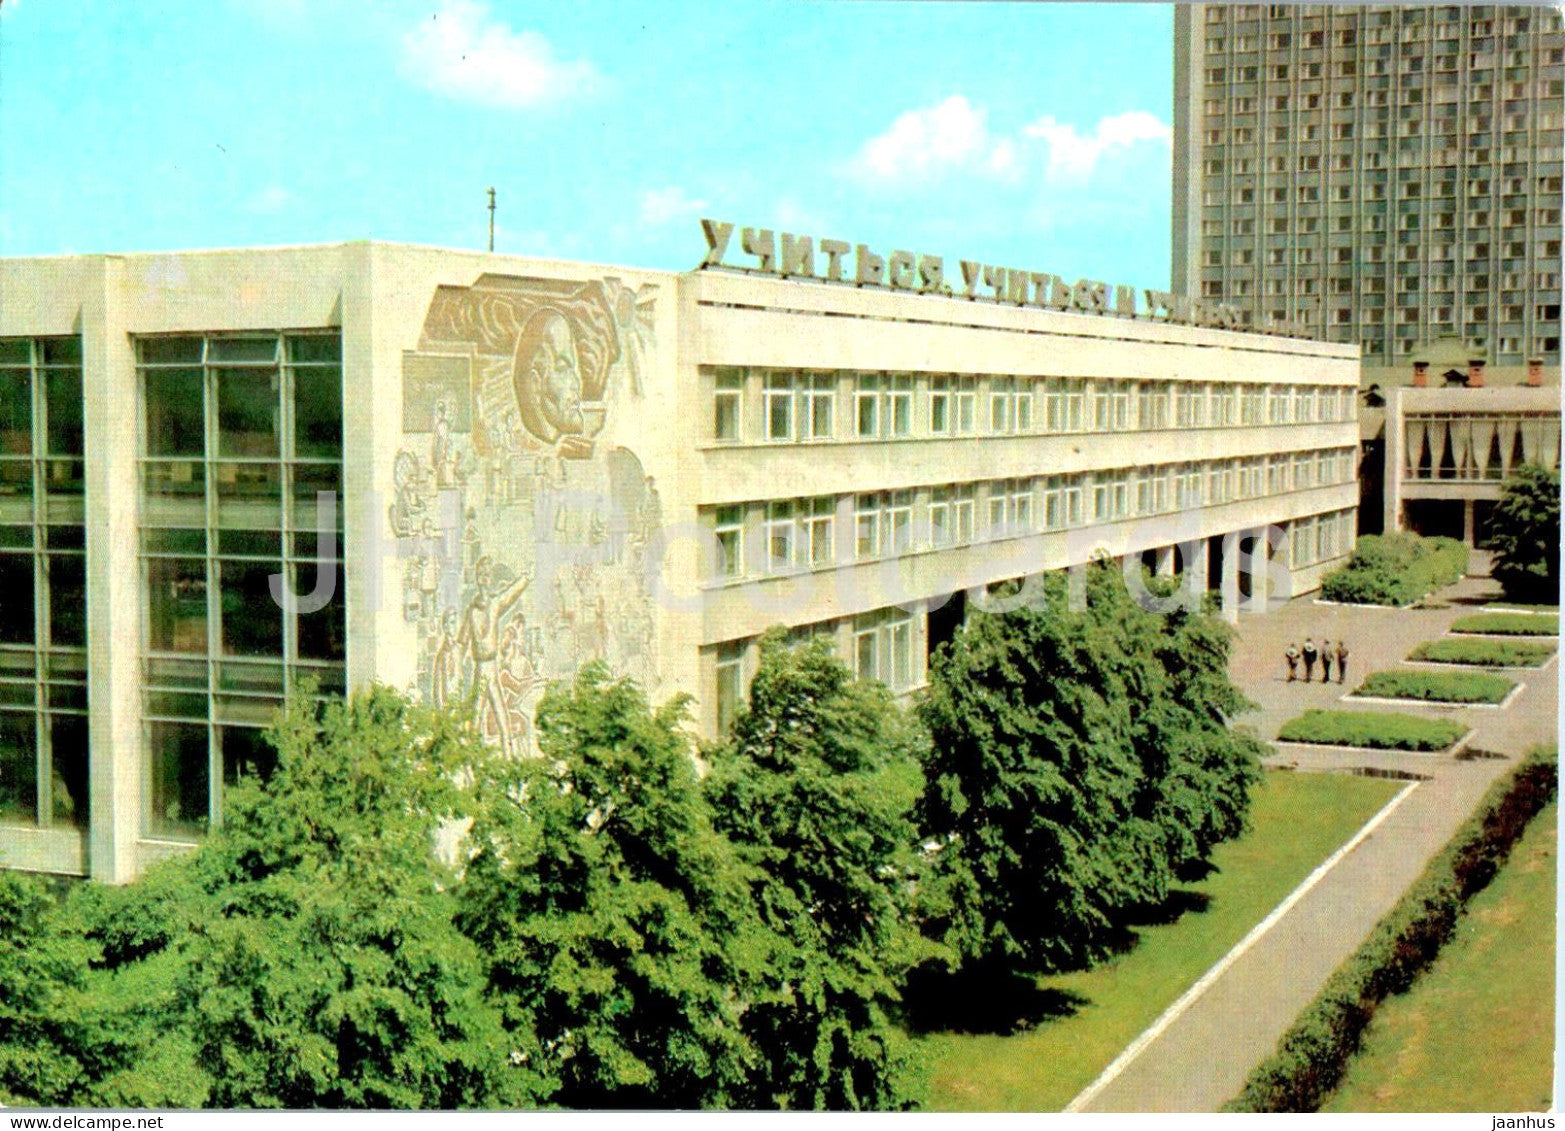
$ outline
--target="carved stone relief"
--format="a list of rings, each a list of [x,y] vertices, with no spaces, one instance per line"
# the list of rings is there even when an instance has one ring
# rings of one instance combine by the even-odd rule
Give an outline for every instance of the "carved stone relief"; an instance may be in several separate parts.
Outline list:
[[[403,356],[404,445],[395,456],[389,526],[407,554],[402,614],[419,632],[419,690],[434,704],[472,697],[481,730],[511,754],[533,750],[532,714],[549,681],[570,678],[586,661],[597,658],[651,690],[657,687],[654,609],[645,578],[646,545],[662,522],[659,493],[634,452],[600,440],[612,407],[642,395],[642,373],[653,342],[653,285],[633,290],[612,278],[584,283],[485,274],[469,287],[439,287],[428,310],[418,349]]]

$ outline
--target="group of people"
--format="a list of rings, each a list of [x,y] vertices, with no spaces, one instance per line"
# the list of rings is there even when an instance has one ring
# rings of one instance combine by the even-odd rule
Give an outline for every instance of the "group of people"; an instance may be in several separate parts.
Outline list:
[[[1335,643],[1322,639],[1318,645],[1307,638],[1301,646],[1290,643],[1285,652],[1287,668],[1287,681],[1296,681],[1299,664],[1302,658],[1305,683],[1312,680],[1315,663],[1319,660],[1322,668],[1322,682],[1331,683],[1332,669],[1334,661],[1337,669],[1337,683],[1344,683],[1346,666],[1349,656],[1349,650],[1344,641],[1339,640]]]

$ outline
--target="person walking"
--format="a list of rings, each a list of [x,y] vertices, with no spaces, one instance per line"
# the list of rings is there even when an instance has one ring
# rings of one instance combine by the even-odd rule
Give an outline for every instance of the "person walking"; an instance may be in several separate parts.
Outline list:
[[[1344,641],[1340,640],[1337,643],[1335,652],[1338,666],[1338,680],[1339,684],[1343,682],[1345,678],[1345,671],[1349,653]]]
[[[1297,668],[1300,656],[1299,650],[1296,644],[1290,642],[1285,651],[1285,657],[1287,668],[1287,682],[1294,682],[1297,677]]]
[[[1313,669],[1318,653],[1317,647],[1313,641],[1306,638],[1302,651],[1305,675],[1304,682],[1311,682],[1313,674]]]
[[[1320,644],[1320,654],[1323,676],[1323,682],[1331,683],[1331,668],[1334,656],[1330,641],[1323,639]]]

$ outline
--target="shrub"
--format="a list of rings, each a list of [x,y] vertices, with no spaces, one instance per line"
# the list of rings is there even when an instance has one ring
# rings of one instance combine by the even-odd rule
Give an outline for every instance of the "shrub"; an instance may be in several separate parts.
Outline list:
[[[1461,617],[1450,626],[1450,631],[1456,633],[1525,636],[1546,636],[1558,634],[1559,616],[1519,613],[1491,612]]]
[[[1465,727],[1449,721],[1428,719],[1402,714],[1311,709],[1284,724],[1279,733],[1279,740],[1285,741],[1355,746],[1376,749],[1405,749],[1419,751],[1441,750],[1453,744],[1465,733]]]
[[[1436,702],[1465,703],[1500,703],[1516,685],[1514,681],[1505,677],[1481,673],[1451,673],[1404,671],[1378,671],[1370,674],[1354,692],[1354,696],[1414,699]]]
[[[1409,659],[1443,663],[1498,667],[1537,667],[1545,663],[1555,650],[1553,643],[1480,639],[1476,638],[1449,638],[1422,643],[1409,655]]]
[[[1405,606],[1462,577],[1468,564],[1468,548],[1461,542],[1447,538],[1425,538],[1405,532],[1394,532],[1386,535],[1367,535],[1359,540],[1349,564],[1325,576],[1321,594],[1325,599],[1349,603]]]
[[[1552,748],[1535,748],[1509,778],[1494,785],[1473,817],[1467,820],[1360,949],[1333,974],[1317,997],[1280,1041],[1275,1052],[1252,1073],[1242,1093],[1226,1107],[1234,1111],[1316,1111],[1337,1087],[1380,1003],[1392,994],[1406,991],[1454,934],[1462,909],[1495,876],[1530,821],[1553,800],[1557,792],[1557,752]]]

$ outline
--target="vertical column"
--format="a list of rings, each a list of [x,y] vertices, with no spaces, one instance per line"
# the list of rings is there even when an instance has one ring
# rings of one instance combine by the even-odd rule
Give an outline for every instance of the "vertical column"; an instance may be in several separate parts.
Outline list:
[[[1172,577],[1175,572],[1175,546],[1166,546],[1156,549],[1156,575],[1160,577]]]
[[[1401,494],[1404,471],[1404,422],[1401,388],[1391,388],[1386,391],[1386,410],[1384,424],[1382,483],[1383,509],[1383,531],[1387,533],[1402,529],[1401,516]]]
[[[137,842],[140,837],[144,756],[140,720],[141,594],[138,549],[140,497],[137,458],[139,408],[133,350],[126,325],[123,294],[124,260],[105,257],[99,281],[84,298],[82,317],[86,501],[89,724],[89,874],[112,883],[128,882],[137,872]]]
[[[1475,546],[1475,500],[1467,499],[1462,502],[1463,510],[1463,541],[1470,547]]]
[[[1231,624],[1237,624],[1240,605],[1239,576],[1239,550],[1242,532],[1236,531],[1224,535],[1221,542],[1220,583],[1220,607],[1223,620]]]
[[[351,693],[377,678],[397,686],[411,679],[411,653],[399,646],[401,571],[406,567],[385,517],[395,487],[383,481],[380,469],[390,469],[400,434],[400,356],[378,357],[374,313],[374,246],[362,242],[345,249],[342,261],[341,313],[343,400],[343,554],[346,594],[346,685]]]
[[[1244,605],[1245,611],[1265,613],[1269,608],[1269,570],[1270,548],[1266,528],[1257,528],[1246,533],[1251,539],[1252,550],[1243,564],[1250,576],[1250,594]]]

